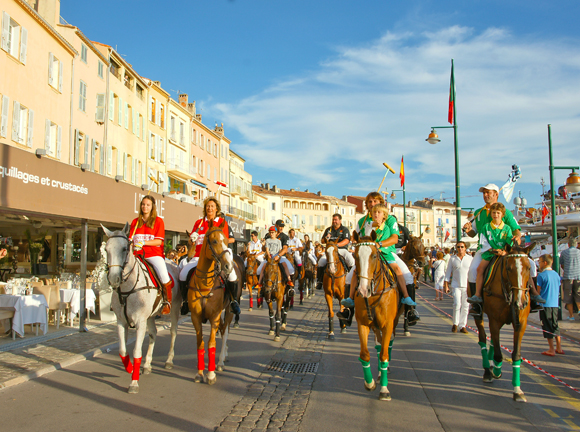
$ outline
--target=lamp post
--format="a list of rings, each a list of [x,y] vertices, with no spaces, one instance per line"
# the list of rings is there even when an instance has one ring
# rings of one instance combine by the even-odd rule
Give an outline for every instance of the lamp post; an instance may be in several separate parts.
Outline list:
[[[402,191],[403,193],[403,210],[404,226],[407,227],[406,218],[406,211],[405,190],[405,186],[403,183],[403,189],[397,190],[392,190],[390,195],[391,199],[395,199],[396,198],[396,194],[394,192],[398,191]]]
[[[452,123],[452,126],[441,126],[431,127],[432,130],[426,141],[434,145],[441,141],[436,133],[436,129],[445,128],[452,128],[454,133],[454,147],[455,169],[455,175],[456,217],[456,232],[458,236],[461,231],[461,217],[460,194],[460,183],[459,168],[457,126],[456,117],[456,96],[454,78],[454,63],[452,58],[451,63],[451,75],[449,113],[449,123]]]
[[[419,233],[420,237],[423,233],[422,228],[422,226],[426,226],[425,233],[429,234],[431,232],[430,225],[428,224],[422,224],[422,212],[423,211],[419,210]]]

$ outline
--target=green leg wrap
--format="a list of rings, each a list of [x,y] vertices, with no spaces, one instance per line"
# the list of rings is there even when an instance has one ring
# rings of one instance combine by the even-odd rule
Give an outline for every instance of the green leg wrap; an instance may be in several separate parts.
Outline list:
[[[515,388],[520,386],[520,372],[521,360],[518,360],[513,362],[512,369],[512,384]]]
[[[488,355],[487,344],[484,342],[478,342],[481,348],[482,361],[482,365],[484,369],[489,369],[490,365],[490,363]]]
[[[493,360],[494,356],[494,348],[493,344],[490,344],[490,347],[488,353],[488,359],[489,361]]]
[[[502,362],[497,363],[496,364],[494,360],[494,370],[493,368],[494,374],[495,376],[499,376],[501,373],[502,366]]]
[[[379,362],[379,369],[381,374],[380,379],[380,385],[383,386],[387,386],[388,384],[388,369],[389,363],[390,362],[387,361],[383,362]]]
[[[374,346],[377,353],[377,356],[379,363],[378,365],[379,371],[380,374],[380,362],[381,350],[381,346],[382,345],[378,344]]]
[[[370,362],[371,361],[367,362],[359,358],[359,360],[362,364],[363,368],[364,379],[367,384],[371,384],[373,382],[373,378],[370,366]]]

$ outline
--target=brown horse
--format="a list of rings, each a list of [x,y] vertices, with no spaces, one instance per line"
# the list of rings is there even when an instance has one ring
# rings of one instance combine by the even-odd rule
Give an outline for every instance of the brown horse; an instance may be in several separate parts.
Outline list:
[[[391,400],[388,388],[388,369],[392,346],[399,317],[403,310],[396,284],[397,278],[380,256],[380,253],[376,244],[376,234],[373,230],[371,235],[359,239],[358,234],[354,231],[353,238],[357,243],[354,256],[356,269],[359,281],[358,289],[355,298],[355,313],[361,349],[359,359],[363,367],[365,389],[372,391],[377,387],[373,378],[370,366],[370,354],[367,346],[370,329],[374,330],[376,343],[375,347],[379,356],[380,389],[379,400]]]
[[[316,276],[316,264],[312,263],[309,257],[309,252],[313,245],[310,240],[305,245],[302,257],[302,263],[303,261],[302,269],[300,277],[300,304],[303,304],[303,297],[310,297],[314,295],[314,288]]]
[[[259,263],[257,259],[257,254],[250,254],[247,256],[246,273],[246,286],[248,290],[249,294],[249,310],[251,311],[253,307],[253,303],[252,292],[253,288],[258,284],[259,278],[257,274],[257,270],[259,266]]]
[[[264,275],[263,296],[268,306],[270,323],[269,335],[275,335],[274,341],[280,341],[280,330],[285,330],[285,321],[281,326],[281,314],[287,315],[289,299],[284,300],[285,296],[286,283],[279,266],[279,261],[269,258],[263,269]],[[272,302],[276,301],[276,313],[274,314]]]
[[[222,347],[219,359],[218,370],[223,370],[223,364],[227,351],[227,341],[229,330],[229,326],[234,316],[229,307],[230,300],[225,294],[225,279],[234,269],[233,253],[228,247],[228,240],[222,232],[224,221],[218,226],[213,226],[210,221],[208,231],[205,236],[201,250],[198,265],[188,283],[188,303],[191,314],[192,323],[196,330],[197,342],[198,373],[195,378],[195,382],[204,382],[205,354],[202,323],[210,321],[211,329],[208,344],[208,369],[207,382],[211,385],[216,383],[215,369],[216,333],[219,329],[222,336]],[[190,247],[189,255],[192,259],[194,252],[194,247]],[[222,320],[222,310],[225,310],[225,316]]]
[[[428,258],[425,254],[425,247],[422,241],[423,234],[419,237],[410,235],[410,239],[405,247],[404,252],[401,258],[413,275],[414,282],[412,288],[411,286],[407,286],[408,293],[412,300],[415,301],[415,289],[419,286],[417,282],[421,274],[423,268],[428,262]],[[411,310],[414,306],[405,305],[404,331],[406,336],[411,336],[407,318],[407,312]]]
[[[345,288],[347,271],[339,258],[337,243],[329,240],[326,245],[327,266],[325,270],[323,281],[323,285],[325,297],[328,306],[329,328],[328,339],[334,340],[333,321],[334,316],[333,307],[333,298],[338,299],[341,313],[344,308],[340,303],[345,297]],[[341,333],[346,333],[346,325],[342,320],[339,323],[341,329]]]
[[[503,357],[500,344],[500,330],[504,324],[512,324],[514,330],[512,360],[512,372],[513,400],[520,402],[527,401],[520,387],[521,342],[526,329],[530,306],[528,282],[530,273],[529,252],[535,247],[535,243],[525,248],[506,246],[507,255],[498,258],[490,272],[489,282],[484,286],[484,297],[483,312],[488,316],[491,341],[489,353],[487,347],[486,335],[482,319],[475,320],[479,333],[479,343],[481,350],[484,371],[483,382],[490,382],[501,377],[501,370]],[[493,357],[494,367],[490,367],[490,361]]]

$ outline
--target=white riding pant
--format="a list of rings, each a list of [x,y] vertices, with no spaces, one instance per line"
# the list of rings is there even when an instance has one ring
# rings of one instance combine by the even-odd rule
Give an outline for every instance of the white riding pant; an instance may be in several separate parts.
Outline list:
[[[260,255],[256,257],[256,260],[260,263],[262,263],[264,260],[264,255]],[[244,264],[247,268],[247,258],[245,258],[244,260]]]
[[[477,269],[482,260],[482,255],[484,251],[481,248],[474,256],[468,271],[468,282],[472,283],[476,283],[477,275]]]
[[[302,265],[302,261],[300,252],[299,251],[295,251],[294,254],[294,260],[297,266],[298,265]]]
[[[166,284],[171,280],[168,273],[167,268],[164,257],[158,256],[154,256],[145,258],[148,263],[154,268],[162,284]]]
[[[286,257],[282,256],[280,260],[280,263],[286,263],[286,265],[288,269],[290,275],[294,275],[294,267]],[[265,259],[260,265],[258,268],[257,272],[258,276],[260,276],[263,268],[266,264],[267,262]]]
[[[317,259],[314,253],[315,252],[312,252],[308,254],[308,257],[313,264],[316,265],[317,263]]]
[[[179,275],[179,281],[186,281],[187,275],[191,269],[197,267],[199,261],[199,257],[193,257],[190,261],[183,265]],[[233,282],[237,280],[237,274],[233,269],[228,276],[228,281]],[[181,262],[185,263],[186,259]]]
[[[467,292],[467,288],[460,287],[458,288],[451,288],[454,302],[453,319],[453,324],[457,326],[460,329],[467,325],[469,305],[468,306],[467,299],[468,295]]]
[[[352,255],[348,250],[339,248],[338,253],[344,258],[346,263],[348,267],[354,267],[355,263],[354,259]],[[326,255],[323,255],[318,262],[318,267],[323,267],[327,264],[327,260]]]
[[[414,280],[413,274],[409,270],[407,266],[397,255],[393,254],[395,261],[398,265],[402,273],[405,280],[406,285],[413,284]],[[353,265],[346,278],[346,284],[351,284],[352,279],[355,268]]]

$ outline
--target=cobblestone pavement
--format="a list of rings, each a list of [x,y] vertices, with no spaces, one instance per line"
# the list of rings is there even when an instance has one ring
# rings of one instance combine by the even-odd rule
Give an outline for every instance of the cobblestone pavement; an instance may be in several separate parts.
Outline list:
[[[272,362],[264,367],[264,370],[216,430],[217,432],[252,431],[298,431],[309,400],[316,374],[316,366],[321,360],[326,341],[328,326],[328,310],[323,296],[316,296],[311,308],[272,358]],[[288,369],[298,366],[309,366],[309,370],[294,372]],[[288,368],[269,368],[276,362],[284,362]]]
[[[0,352],[0,388],[6,387],[18,384],[77,362],[98,355],[104,351],[113,347],[118,343],[118,336],[115,322],[89,327],[89,332],[72,332],[61,337],[49,339],[41,342],[6,351]],[[169,326],[169,317],[163,317],[157,321],[158,331]],[[130,330],[129,343],[134,339],[134,330]]]

